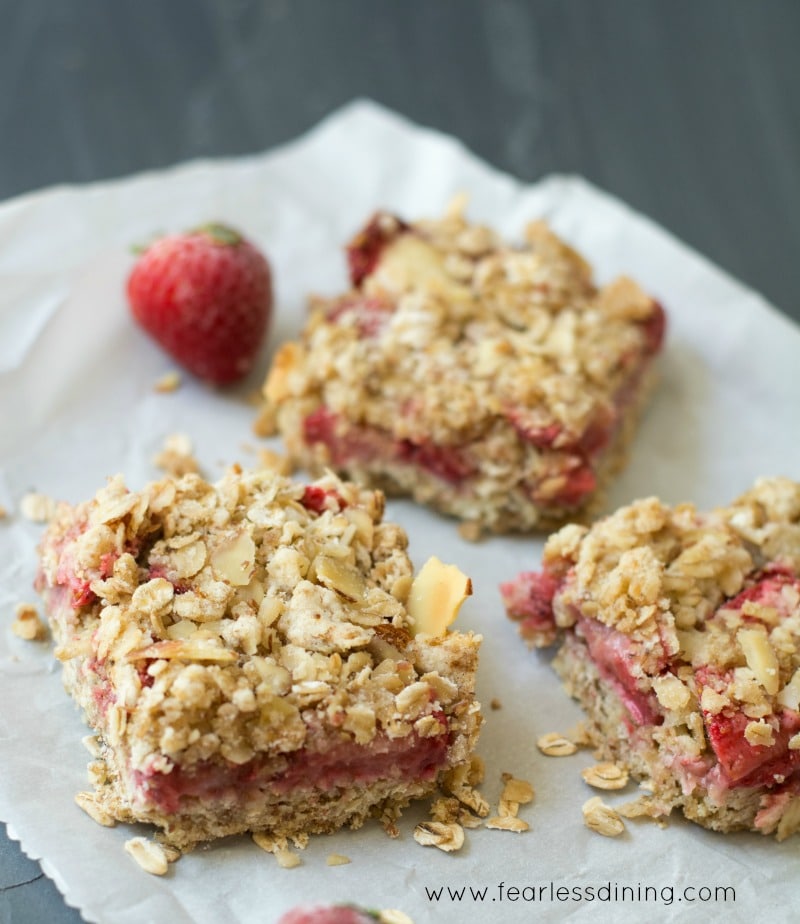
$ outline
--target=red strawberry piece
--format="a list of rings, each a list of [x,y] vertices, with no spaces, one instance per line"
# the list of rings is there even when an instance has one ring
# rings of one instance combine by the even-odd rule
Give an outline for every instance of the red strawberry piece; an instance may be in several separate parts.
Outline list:
[[[271,273],[267,260],[254,246],[235,231],[223,225],[213,224],[183,234],[164,237],[147,248],[134,267],[127,282],[127,294],[133,316],[146,331],[182,365],[203,380],[222,385],[238,380],[250,371],[270,324],[273,304]]]
[[[501,584],[500,589],[504,604],[510,616],[523,621],[523,627],[533,632],[555,630],[555,622],[552,606],[555,594],[560,584],[559,578],[545,570],[541,572],[523,572],[515,579]]]
[[[385,212],[377,212],[367,224],[352,240],[347,247],[347,256],[351,282],[356,287],[360,287],[362,282],[375,268],[385,247],[399,234],[407,229],[408,225],[395,216]]]
[[[663,308],[659,302],[654,301],[652,313],[649,318],[645,319],[642,323],[645,337],[645,349],[648,354],[655,354],[660,350],[663,344],[666,328],[666,315]]]
[[[334,509],[340,510],[347,506],[346,502],[335,490],[322,488],[316,485],[309,485],[305,487],[303,495],[300,499],[300,503],[307,509],[318,514],[329,508],[329,504],[333,505]]]
[[[375,924],[376,915],[360,910],[353,906],[306,905],[297,907],[283,914],[276,924]]]
[[[744,735],[750,720],[743,712],[730,708],[715,714],[702,710],[708,738],[719,763],[729,781],[737,785],[775,785],[775,776],[787,777],[800,767],[800,751],[788,749],[788,741],[800,727],[800,716],[792,710],[784,710],[768,719],[774,730],[774,743],[770,746],[750,744]],[[730,678],[729,672],[720,672],[711,667],[699,667],[695,673],[699,695],[707,685],[718,691],[725,688]]]

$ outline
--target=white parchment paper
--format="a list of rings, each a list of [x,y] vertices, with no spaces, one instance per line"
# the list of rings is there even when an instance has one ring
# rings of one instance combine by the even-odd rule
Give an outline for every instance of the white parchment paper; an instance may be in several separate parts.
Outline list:
[[[704,507],[726,503],[762,474],[800,475],[800,330],[764,302],[647,220],[575,177],[552,177],[528,187],[485,166],[451,139],[416,127],[370,103],[358,102],[339,111],[298,142],[255,158],[196,163],[114,182],[52,189],[0,205],[0,503],[13,512],[0,526],[0,815],[29,856],[39,859],[67,899],[91,922],[269,922],[300,901],[329,900],[403,909],[419,924],[430,921],[699,920],[712,912],[745,922],[757,912],[781,921],[794,901],[798,838],[779,845],[757,835],[720,836],[675,819],[666,830],[633,821],[616,841],[593,835],[583,827],[580,805],[591,795],[578,776],[591,755],[545,759],[534,747],[538,734],[570,728],[580,717],[541,655],[526,651],[502,611],[497,584],[539,563],[542,539],[492,539],[474,546],[459,539],[454,523],[405,502],[390,503],[389,516],[406,526],[417,566],[432,553],[457,564],[473,577],[476,594],[464,605],[459,626],[484,633],[479,686],[487,717],[479,748],[487,764],[486,797],[497,800],[503,770],[534,782],[537,801],[520,812],[533,829],[523,835],[476,829],[461,852],[451,856],[415,845],[410,834],[423,809],[405,814],[398,840],[389,840],[376,825],[313,840],[297,869],[284,870],[244,837],[184,856],[163,879],[146,876],[123,851],[123,842],[139,830],[99,828],[73,804],[73,794],[86,787],[82,718],[65,695],[48,645],[22,642],[9,631],[15,602],[34,599],[35,546],[41,529],[17,516],[20,497],[32,488],[73,502],[88,498],[112,473],[123,472],[133,488],[158,475],[151,458],[170,432],[189,433],[208,476],[217,478],[228,463],[256,461],[247,394],[259,384],[274,346],[300,329],[308,292],[335,293],[346,283],[342,244],[378,205],[411,217],[438,214],[456,191],[470,193],[470,215],[518,238],[526,221],[542,216],[591,260],[601,281],[629,272],[667,306],[669,328],[662,384],[644,420],[628,467],[611,492],[610,507],[651,494]],[[174,364],[132,324],[122,294],[134,243],[212,219],[227,220],[253,238],[271,256],[277,285],[277,319],[257,373],[235,392],[216,392],[187,379],[175,394],[154,394],[153,382]],[[735,901],[703,903],[701,888],[735,887]],[[349,866],[327,867],[325,857],[336,851],[353,859]],[[625,801],[635,793],[632,787],[607,801]],[[446,889],[467,889],[460,901]],[[438,902],[428,893],[445,887]]]

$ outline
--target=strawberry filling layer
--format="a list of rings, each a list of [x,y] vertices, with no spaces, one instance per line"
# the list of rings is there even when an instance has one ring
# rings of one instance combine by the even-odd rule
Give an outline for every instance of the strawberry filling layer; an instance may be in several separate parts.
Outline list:
[[[800,713],[786,708],[764,717],[772,729],[772,744],[751,744],[744,734],[752,719],[732,706],[717,713],[702,710],[707,738],[716,761],[709,755],[694,759],[673,758],[671,763],[681,774],[687,790],[703,784],[720,803],[726,791],[737,788],[763,787],[775,791],[800,790],[800,750],[789,748],[789,740],[800,731]],[[575,611],[575,632],[585,642],[590,658],[605,681],[612,687],[629,714],[631,732],[636,727],[661,724],[663,719],[654,694],[642,691],[632,669],[639,657],[629,637]],[[546,571],[527,572],[500,586],[509,617],[519,620],[522,637],[552,633],[555,629],[553,602],[563,581]],[[766,607],[780,618],[790,618],[790,606],[785,588],[790,587],[800,592],[800,580],[784,566],[772,565],[762,571],[755,583],[721,605],[711,619],[729,619],[731,612],[748,608],[743,617],[744,622],[757,624],[757,606]],[[706,686],[721,694],[733,679],[731,672],[703,666],[695,670],[698,700]],[[663,672],[673,667],[665,659],[658,672]]]
[[[511,408],[504,415],[522,439],[547,455],[545,471],[537,481],[526,483],[524,488],[538,505],[545,508],[579,507],[597,488],[597,464],[602,453],[610,445],[637,390],[652,355],[660,349],[664,333],[664,312],[654,301],[652,318],[642,324],[648,333],[642,353],[630,356],[631,368],[625,382],[616,394],[614,408],[600,409],[581,433],[570,433],[558,422],[541,422],[527,409]],[[470,456],[469,444],[445,446],[428,441],[397,439],[389,432],[378,427],[348,424],[340,415],[323,405],[308,415],[303,422],[303,438],[307,445],[322,444],[328,449],[333,466],[344,467],[353,462],[367,464],[377,459],[420,468],[451,485],[458,485],[478,474],[479,468]],[[391,306],[382,300],[358,296],[345,297],[336,304],[329,315],[331,322],[347,314],[354,315],[361,337],[377,336],[391,313]],[[553,491],[553,479],[561,478],[561,484]]]
[[[408,225],[396,217],[383,212],[379,212],[374,215],[363,229],[353,239],[347,246],[347,258],[350,278],[354,287],[359,287],[365,278],[373,272],[385,247],[402,232],[408,230]]]
[[[654,695],[639,689],[639,681],[634,675],[632,669],[640,657],[629,637],[596,621],[581,617],[577,623],[576,631],[585,641],[591,658],[603,678],[613,687],[632,720],[631,731],[634,726],[661,724],[663,720],[657,710],[657,705]]]
[[[303,438],[308,445],[323,444],[328,450],[332,465],[342,467],[355,463],[368,464],[378,459],[419,468],[452,485],[460,485],[478,474],[478,468],[468,453],[469,446],[441,446],[429,441],[415,442],[407,439],[397,440],[390,433],[375,427],[349,425],[337,414],[326,407],[320,407],[306,417],[303,426]],[[536,485],[529,489],[532,496],[542,507],[577,506],[596,489],[597,479],[592,467],[580,457],[558,453],[559,474],[564,477],[564,483],[555,494],[539,495]]]
[[[457,484],[475,474],[476,470],[461,448],[437,446],[431,443],[413,443],[409,440],[397,440],[389,433],[374,427],[347,425],[339,415],[325,407],[320,407],[307,416],[304,422],[304,439],[307,444],[323,444],[328,448],[333,466],[344,466],[352,462],[368,463],[377,458],[417,466],[450,483]]]
[[[436,736],[421,738],[415,734],[404,738],[391,738],[380,734],[368,745],[359,745],[344,739],[322,750],[303,749],[286,755],[287,764],[279,772],[275,772],[275,759],[257,758],[241,765],[208,761],[186,768],[176,765],[167,773],[156,771],[134,771],[132,775],[138,800],[168,814],[179,812],[185,799],[199,799],[205,802],[236,800],[261,792],[279,796],[300,790],[317,791],[329,793],[358,786],[367,786],[382,780],[432,782],[446,762],[449,737],[446,731]]]

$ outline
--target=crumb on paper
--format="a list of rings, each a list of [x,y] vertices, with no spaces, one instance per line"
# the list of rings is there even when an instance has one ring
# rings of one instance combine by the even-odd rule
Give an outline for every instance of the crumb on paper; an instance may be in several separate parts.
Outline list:
[[[327,856],[326,861],[326,865],[331,866],[335,866],[346,865],[352,862],[350,858],[344,855],[336,853],[332,853]]]
[[[182,385],[182,378],[180,373],[176,370],[171,370],[166,373],[156,380],[153,387],[155,392],[160,393],[171,393],[177,390]]]
[[[83,737],[81,741],[93,758],[100,758],[102,753],[101,742],[99,736],[95,734],[90,734]]]
[[[274,855],[279,866],[284,869],[290,869],[301,865],[302,861],[299,855],[295,852],[287,848],[274,850]]]
[[[289,839],[284,836],[274,836],[265,832],[253,832],[250,836],[256,845],[263,850],[274,855],[282,868],[291,868],[301,864],[301,858],[289,848]],[[298,850],[306,849],[309,839],[308,834],[301,834],[291,838],[294,845]]]
[[[495,830],[503,830],[520,833],[530,830],[530,825],[522,819],[512,815],[504,816],[500,815],[489,819],[485,823],[487,828]]]
[[[515,777],[507,773],[503,773],[501,777],[504,785],[500,800],[507,801],[511,801],[521,804],[526,804],[532,802],[534,798],[534,789],[530,782]]]
[[[74,798],[75,803],[94,821],[98,824],[105,827],[114,827],[116,824],[116,819],[112,816],[100,805],[94,792],[84,791],[76,794]]]
[[[445,852],[452,852],[460,850],[464,843],[464,831],[462,826],[454,821],[449,823],[432,821],[419,823],[413,831],[413,839],[422,846],[433,846]]]
[[[603,836],[610,837],[617,837],[625,831],[625,825],[621,816],[610,806],[604,803],[600,797],[596,796],[588,800],[582,807],[582,811],[585,825],[591,830]]]
[[[539,750],[547,756],[556,757],[569,756],[577,752],[577,745],[563,734],[556,732],[552,732],[543,735],[538,738],[536,743]]]
[[[45,523],[52,519],[55,514],[56,508],[56,504],[55,500],[48,496],[38,492],[29,492],[23,496],[20,505],[20,510],[24,518],[31,522],[40,523]]]
[[[504,785],[498,803],[497,814],[486,821],[486,827],[493,830],[503,830],[521,833],[530,829],[529,823],[518,817],[520,805],[531,803],[535,796],[533,786],[526,780],[520,779],[507,772],[503,772],[500,777]]]
[[[502,701],[498,698],[495,697],[490,700],[490,709],[494,711],[498,711],[498,710],[502,709]]]
[[[169,864],[166,852],[163,846],[156,842],[143,837],[134,837],[125,842],[124,847],[129,854],[144,871],[157,876],[165,875],[168,870]]]
[[[164,442],[163,448],[153,459],[153,463],[168,474],[178,478],[186,474],[200,473],[200,467],[193,454],[193,448],[190,438],[184,433],[175,433],[168,436]]]
[[[0,520],[7,518],[9,514],[8,510],[4,505],[0,504]]]
[[[628,784],[629,776],[627,769],[611,762],[603,762],[586,768],[581,771],[581,776],[586,783],[594,788],[605,790],[616,790],[624,788]]]
[[[29,603],[19,603],[15,608],[15,619],[11,625],[11,631],[18,637],[27,641],[39,641],[47,638],[47,627],[40,617],[35,606]]]

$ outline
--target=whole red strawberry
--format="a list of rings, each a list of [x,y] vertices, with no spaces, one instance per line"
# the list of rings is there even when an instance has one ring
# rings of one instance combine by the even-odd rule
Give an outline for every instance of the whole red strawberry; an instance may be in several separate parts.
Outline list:
[[[273,299],[270,267],[265,257],[237,232],[224,225],[210,224],[184,234],[161,238],[147,248],[134,267],[127,281],[127,294],[133,316],[175,359],[201,379],[217,384],[227,384],[243,377],[251,368],[271,322]]]
[[[320,904],[318,905],[305,905],[299,906],[283,914],[276,924],[374,924],[378,919],[377,914],[363,911],[354,906],[333,906]]]

